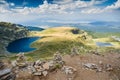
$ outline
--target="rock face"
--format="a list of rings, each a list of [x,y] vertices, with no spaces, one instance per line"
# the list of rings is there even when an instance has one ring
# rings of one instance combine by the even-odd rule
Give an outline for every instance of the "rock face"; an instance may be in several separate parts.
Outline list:
[[[15,75],[12,71],[12,69],[5,67],[4,63],[1,61],[0,62],[0,80],[15,80]],[[2,67],[1,68],[1,66],[2,66]]]
[[[0,54],[2,54],[6,53],[6,48],[5,48],[8,44],[9,43],[14,40],[22,38],[27,36],[28,30],[21,26],[20,25],[3,22],[0,22],[0,45],[1,43],[0,48]]]

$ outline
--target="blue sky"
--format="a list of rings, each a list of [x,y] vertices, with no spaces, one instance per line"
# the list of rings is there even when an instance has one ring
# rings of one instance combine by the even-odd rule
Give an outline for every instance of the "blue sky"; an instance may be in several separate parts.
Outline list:
[[[120,13],[120,0],[0,0],[0,21],[4,21],[9,22],[22,24],[27,25],[41,25],[39,24],[44,22],[58,23],[87,23],[99,21],[108,22],[120,22],[120,17],[119,19]]]

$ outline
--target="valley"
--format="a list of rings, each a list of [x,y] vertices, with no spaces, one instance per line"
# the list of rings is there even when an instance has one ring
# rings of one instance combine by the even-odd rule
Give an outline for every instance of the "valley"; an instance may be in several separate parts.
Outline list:
[[[115,35],[115,33],[114,32],[114,37],[107,33],[95,34],[97,32],[91,32],[79,29],[80,28],[72,27],[65,27],[67,26],[56,27],[44,29],[36,30],[34,28],[30,28],[30,30],[25,27],[21,25],[17,26],[16,24],[6,23],[1,23],[0,28],[1,34],[0,38],[1,42],[0,48],[1,52],[0,61],[0,65],[1,67],[5,65],[7,66],[3,68],[0,71],[4,71],[7,68],[12,71],[8,71],[9,74],[4,74],[5,72],[0,74],[0,78],[10,78],[14,80],[28,80],[26,79],[33,80],[52,80],[59,79],[63,80],[67,79],[78,80],[97,80],[95,79],[102,80],[111,80],[109,79],[115,80],[119,80],[120,78],[119,76],[120,72],[119,68],[120,64],[119,62],[120,54],[120,49],[119,34]],[[40,66],[40,72],[39,69],[34,72],[33,72],[35,67],[35,69],[39,68]],[[67,69],[71,70],[67,72]],[[102,34],[107,34],[105,35]]]

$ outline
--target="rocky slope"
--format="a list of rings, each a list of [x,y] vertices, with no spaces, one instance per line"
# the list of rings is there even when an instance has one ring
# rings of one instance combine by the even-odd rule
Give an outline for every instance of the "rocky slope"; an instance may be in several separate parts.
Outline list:
[[[17,39],[22,38],[27,36],[28,30],[19,25],[10,23],[2,22],[0,22],[0,54],[2,54],[6,53],[6,48],[5,48],[8,44],[10,42]]]
[[[73,53],[75,54],[74,56],[68,55],[66,55],[62,56],[61,53],[56,53],[53,57],[52,59],[48,60],[41,60],[41,59],[34,61],[36,62],[27,61],[27,64],[26,62],[27,58],[22,54],[16,55],[19,57],[16,59],[16,63],[14,65],[7,62],[10,62],[8,61],[4,62],[9,68],[13,67],[13,70],[11,72],[15,73],[15,75],[11,77],[17,76],[15,78],[15,80],[120,80],[120,61],[119,63],[120,58],[120,54],[116,53],[108,53],[100,55],[95,54],[91,53],[85,54],[86,55],[81,55],[81,53],[77,54]],[[5,80],[9,80],[7,79],[2,79]],[[65,63],[60,63],[63,62]],[[12,80],[14,80],[13,78]],[[16,64],[18,65],[15,65]]]

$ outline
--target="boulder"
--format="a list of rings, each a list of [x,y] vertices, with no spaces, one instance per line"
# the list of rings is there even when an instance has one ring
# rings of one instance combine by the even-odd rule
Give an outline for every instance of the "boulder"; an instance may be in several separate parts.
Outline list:
[[[106,71],[112,71],[113,69],[111,65],[110,64],[106,64]]]
[[[36,72],[32,75],[39,76],[43,75],[42,74],[41,72]]]
[[[92,63],[88,63],[84,64],[84,67],[90,69],[97,69],[98,67],[96,64]]]
[[[4,64],[1,60],[0,62],[0,68],[1,70],[4,66]]]
[[[42,72],[43,76],[47,76],[48,75],[48,71],[44,71]]]
[[[16,76],[15,74],[11,73],[9,74],[7,74],[1,77],[0,76],[0,80],[15,80]]]
[[[62,70],[66,75],[70,74],[74,74],[74,72],[78,71],[74,68],[69,66],[64,66],[63,65]]]
[[[62,57],[60,53],[60,52],[57,51],[54,55],[54,61],[62,61]]]
[[[54,61],[49,61],[48,63],[50,67],[53,67],[54,65]]]
[[[16,67],[23,68],[27,66],[26,58],[24,54],[25,53],[20,53],[15,56],[18,56],[17,60],[12,62],[13,67],[18,66]]]
[[[5,75],[10,73],[11,71],[12,70],[8,68],[6,69],[0,70],[0,77],[4,76]]]
[[[43,67],[45,70],[49,70],[50,68],[50,67],[49,63],[45,63],[44,65],[43,63]]]
[[[74,46],[71,50],[71,57],[72,57],[79,54],[78,49],[75,47]]]

